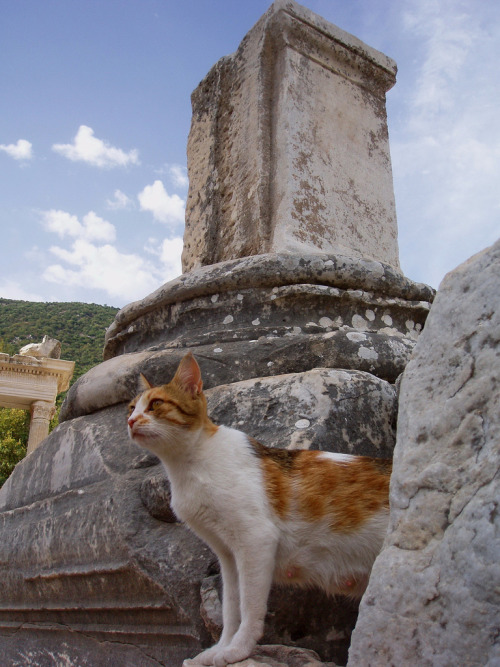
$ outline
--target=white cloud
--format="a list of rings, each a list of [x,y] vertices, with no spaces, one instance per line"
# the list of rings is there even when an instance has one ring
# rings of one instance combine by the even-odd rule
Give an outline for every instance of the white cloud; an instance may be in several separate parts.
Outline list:
[[[161,180],[156,180],[153,184],[145,187],[138,195],[141,210],[150,211],[156,220],[166,223],[183,223],[185,216],[185,201],[175,194],[171,195],[167,193]]]
[[[71,266],[67,267],[60,263],[56,263],[47,267],[43,274],[43,278],[50,282],[67,286],[84,287],[88,289],[101,289],[112,297],[127,302],[139,299],[144,297],[158,287],[161,281],[155,271],[143,258],[135,254],[128,254],[122,253],[113,246],[108,244],[101,246],[97,246],[85,240],[79,239],[73,243],[71,251],[55,246],[50,249],[54,257]]]
[[[93,129],[82,124],[79,128],[72,144],[53,144],[52,149],[61,155],[73,161],[82,161],[94,166],[104,168],[108,168],[120,166],[127,166],[131,164],[139,164],[138,151],[134,149],[128,152],[112,146],[102,140],[95,137]]]
[[[143,298],[167,281],[181,274],[182,238],[167,239],[159,243],[152,239],[144,250],[152,256],[150,260],[135,253],[124,253],[110,243],[116,239],[116,231],[114,226],[91,211],[80,220],[76,216],[62,210],[51,210],[42,213],[42,220],[45,229],[56,234],[61,238],[70,237],[71,243],[70,247],[52,246],[49,251],[56,261],[49,262],[42,274],[43,278],[49,282],[69,288],[99,289],[104,291],[112,301],[128,302]]]
[[[186,166],[173,163],[166,163],[154,172],[158,174],[158,175],[167,177],[174,187],[186,190],[189,184],[189,180]]]
[[[161,265],[161,270],[164,282],[170,280],[180,275],[182,271],[181,257],[183,248],[183,239],[180,237],[175,237],[171,239],[165,239],[161,242],[153,238],[148,239],[148,243],[144,249],[159,258]]]
[[[106,202],[107,208],[111,210],[122,210],[127,209],[132,207],[133,203],[132,199],[120,190],[116,189],[113,194],[114,199],[108,199]]]
[[[23,139],[19,139],[16,144],[0,144],[0,151],[4,151],[11,157],[17,160],[28,160],[32,159],[33,155],[32,150],[32,144],[28,141]]]
[[[114,241],[116,237],[116,229],[111,223],[98,216],[92,211],[86,214],[80,222],[76,216],[64,211],[51,209],[42,213],[43,224],[46,230],[57,233],[62,239],[65,235],[88,241],[96,241],[107,242]]]

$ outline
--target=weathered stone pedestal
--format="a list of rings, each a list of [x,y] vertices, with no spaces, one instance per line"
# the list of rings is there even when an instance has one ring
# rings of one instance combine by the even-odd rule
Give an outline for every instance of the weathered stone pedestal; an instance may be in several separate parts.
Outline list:
[[[428,312],[433,290],[404,278],[399,269],[384,94],[394,82],[395,63],[293,2],[278,0],[247,36],[236,53],[218,63],[193,95],[193,120],[188,149],[190,189],[187,211],[183,275],[119,312],[107,334],[104,361],[73,385],[61,412],[61,424],[37,451],[18,467],[0,494],[0,558],[4,591],[0,603],[0,639],[5,656],[22,664],[116,665],[129,666],[176,665],[212,642],[220,629],[219,571],[213,554],[175,520],[168,506],[169,488],[158,460],[133,446],[126,435],[126,404],[136,392],[139,371],[155,384],[168,381],[188,347],[195,353],[203,373],[209,409],[214,420],[243,429],[266,444],[290,448],[305,447],[390,457],[395,440],[396,380],[405,367]],[[356,619],[357,606],[343,599],[331,601],[317,591],[299,592],[277,589],[272,591],[263,643],[296,645],[317,650],[323,659],[345,664],[350,635]]]

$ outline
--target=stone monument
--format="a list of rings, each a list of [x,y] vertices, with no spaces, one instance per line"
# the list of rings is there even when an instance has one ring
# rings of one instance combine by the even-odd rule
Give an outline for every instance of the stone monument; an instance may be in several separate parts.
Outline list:
[[[57,395],[67,390],[74,370],[74,361],[60,360],[61,342],[45,336],[41,344],[30,344],[21,349],[20,353],[11,357],[7,354],[0,353],[0,406],[9,408],[30,409],[31,417],[27,454],[33,452],[47,436],[49,432],[49,423],[55,411],[55,403]]]
[[[396,66],[393,60],[292,2],[280,0],[262,17],[234,55],[220,60],[192,95],[193,119],[188,143],[190,188],[187,204],[183,259],[183,271],[232,259],[268,253],[327,253],[383,262],[399,270],[397,230],[384,94],[395,84]]]
[[[478,254],[447,275],[440,287],[424,332],[402,378],[398,431],[391,488],[391,520],[384,548],[375,563],[371,580],[363,600],[349,655],[349,666],[360,667],[463,665],[472,667],[500,665],[500,515],[498,511],[500,499],[500,352],[500,241]]]
[[[141,451],[126,438],[126,403],[136,394],[139,371],[155,384],[168,381],[188,347],[200,362],[212,419],[245,430],[264,443],[279,447],[304,447],[390,457],[395,442],[396,380],[404,370],[426,318],[434,290],[403,277],[399,267],[384,95],[396,79],[394,62],[294,2],[278,0],[246,36],[236,53],[219,61],[193,94],[193,119],[188,145],[189,191],[183,261],[185,273],[147,297],[122,309],[107,333],[103,362],[73,384],[61,412],[61,422],[41,449],[19,465],[0,493],[0,558],[4,584],[0,607],[0,635],[5,655],[14,660],[28,650],[38,666],[52,665],[49,654],[70,665],[115,663],[125,666],[175,665],[212,642],[220,630],[220,584],[216,559],[168,510],[169,486],[157,459]],[[323,659],[345,664],[357,608],[346,600],[331,601],[317,591],[272,590],[263,642],[315,649]]]

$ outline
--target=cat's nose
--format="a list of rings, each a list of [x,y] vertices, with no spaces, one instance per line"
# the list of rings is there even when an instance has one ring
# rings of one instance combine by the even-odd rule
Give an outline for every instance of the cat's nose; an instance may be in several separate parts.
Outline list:
[[[131,415],[128,419],[128,425],[131,429],[132,428],[136,421],[136,420],[137,419],[132,416]]]

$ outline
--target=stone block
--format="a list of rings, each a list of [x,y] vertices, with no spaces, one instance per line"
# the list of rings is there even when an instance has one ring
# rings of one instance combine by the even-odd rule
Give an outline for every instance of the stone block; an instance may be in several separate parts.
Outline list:
[[[244,381],[216,387],[206,392],[209,413],[214,422],[245,430],[265,445],[289,449],[314,449],[387,458],[391,458],[395,440],[395,425],[397,410],[395,386],[368,373],[330,369],[315,369],[310,371]]]
[[[188,143],[189,194],[187,199],[183,259],[183,271],[232,259],[272,252],[321,252],[382,261],[399,270],[397,228],[384,94],[395,84],[396,65],[394,61],[291,0],[277,0],[244,39],[235,54],[220,59],[192,95],[193,118]]]
[[[500,625],[500,515],[499,511],[500,487],[498,473],[500,461],[500,241],[446,275],[439,289],[424,330],[401,382],[400,406],[391,493],[391,511],[389,531],[384,548],[375,563],[369,585],[360,607],[360,614],[350,649],[349,662],[353,667],[399,665],[420,667],[463,665],[474,667],[500,664],[498,629]]]

